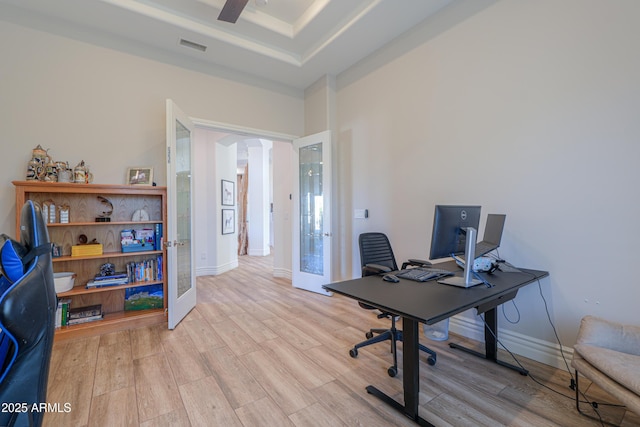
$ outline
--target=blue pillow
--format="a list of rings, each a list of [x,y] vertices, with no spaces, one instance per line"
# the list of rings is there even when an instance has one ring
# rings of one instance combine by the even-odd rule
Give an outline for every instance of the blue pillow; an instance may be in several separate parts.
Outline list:
[[[1,271],[11,283],[13,283],[24,275],[24,267],[22,262],[22,258],[26,253],[25,248],[19,243],[11,239],[6,239],[6,240],[0,249],[0,263]]]

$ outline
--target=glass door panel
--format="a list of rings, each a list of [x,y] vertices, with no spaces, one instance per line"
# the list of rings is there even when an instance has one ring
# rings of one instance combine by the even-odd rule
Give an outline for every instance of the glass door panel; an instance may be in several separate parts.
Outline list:
[[[322,286],[331,282],[331,202],[331,135],[329,131],[319,133],[301,138],[294,141],[294,154],[297,167],[293,198],[294,215],[293,266],[292,278],[293,286],[299,288],[323,294],[330,295]]]
[[[322,144],[320,143],[300,148],[299,155],[300,211],[301,230],[300,235],[300,267],[301,271],[312,274],[323,275],[323,202],[322,179]]]

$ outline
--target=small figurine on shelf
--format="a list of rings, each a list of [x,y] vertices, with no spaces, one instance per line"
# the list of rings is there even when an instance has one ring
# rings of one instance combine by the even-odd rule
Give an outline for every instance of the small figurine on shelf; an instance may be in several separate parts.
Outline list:
[[[45,168],[45,172],[44,181],[51,182],[57,182],[58,180],[58,169],[56,164],[51,157],[47,156],[46,155]]]
[[[74,168],[74,178],[73,182],[78,183],[86,183],[86,178],[87,168],[86,168],[84,160],[80,160],[82,161]]]
[[[87,184],[93,182],[93,174],[89,170],[88,166],[86,166],[84,160],[83,160],[74,168],[73,173],[74,173],[73,182]]]
[[[60,223],[69,223],[69,205],[65,204],[61,204],[59,208],[59,215]]]
[[[68,161],[57,161],[55,162],[57,177],[57,182],[72,182],[73,178],[73,172],[69,166]]]
[[[56,207],[54,201],[49,199],[42,203],[42,213],[45,223],[56,223]]]
[[[45,167],[47,155],[47,151],[40,146],[42,145],[38,145],[37,147],[32,150],[32,157],[28,164],[27,168],[26,179],[29,180],[36,180],[40,181],[44,180],[46,173]]]

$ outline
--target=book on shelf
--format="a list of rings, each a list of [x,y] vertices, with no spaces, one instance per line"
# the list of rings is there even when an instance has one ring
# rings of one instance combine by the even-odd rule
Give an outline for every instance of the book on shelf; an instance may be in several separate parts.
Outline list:
[[[163,273],[162,269],[163,263],[162,255],[158,255],[157,257],[137,262],[131,262],[127,264],[128,279],[130,283],[139,282],[163,280]]]
[[[69,307],[71,303],[71,299],[65,298],[59,298],[56,313],[55,323],[55,327],[58,328],[63,326],[67,326],[68,322],[68,313]]]
[[[156,223],[154,229],[154,239],[155,250],[162,250],[163,248],[163,224],[161,223]]]
[[[95,281],[105,281],[109,280],[125,278],[127,277],[127,272],[125,271],[121,271],[123,272],[116,272],[112,274],[108,275],[96,275],[94,278]]]
[[[79,307],[70,308],[68,312],[68,320],[70,325],[71,320],[82,318],[85,318],[97,316],[102,316],[102,306],[103,305],[99,304],[94,305]]]
[[[68,320],[68,324],[69,326],[79,324],[86,323],[103,319],[103,315],[101,313],[100,315],[90,316],[77,318],[73,318]]]
[[[105,287],[127,284],[129,281],[127,277],[119,278],[103,280],[98,280],[94,279],[87,282],[86,287],[87,289]]]
[[[164,299],[163,296],[163,284],[155,284],[151,285],[141,286],[129,288],[125,290],[125,304],[124,308],[126,311],[133,310],[139,310],[159,308],[163,308]]]

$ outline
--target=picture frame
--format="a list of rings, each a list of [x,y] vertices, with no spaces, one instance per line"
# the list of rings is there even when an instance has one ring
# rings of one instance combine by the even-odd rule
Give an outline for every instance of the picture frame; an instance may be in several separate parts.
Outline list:
[[[221,202],[223,206],[235,206],[235,182],[222,179],[221,182]]]
[[[153,184],[153,167],[129,167],[127,170],[126,180],[128,185],[147,185],[149,186]]]
[[[235,233],[235,209],[222,209],[222,233],[223,235],[227,234],[231,234]]]

